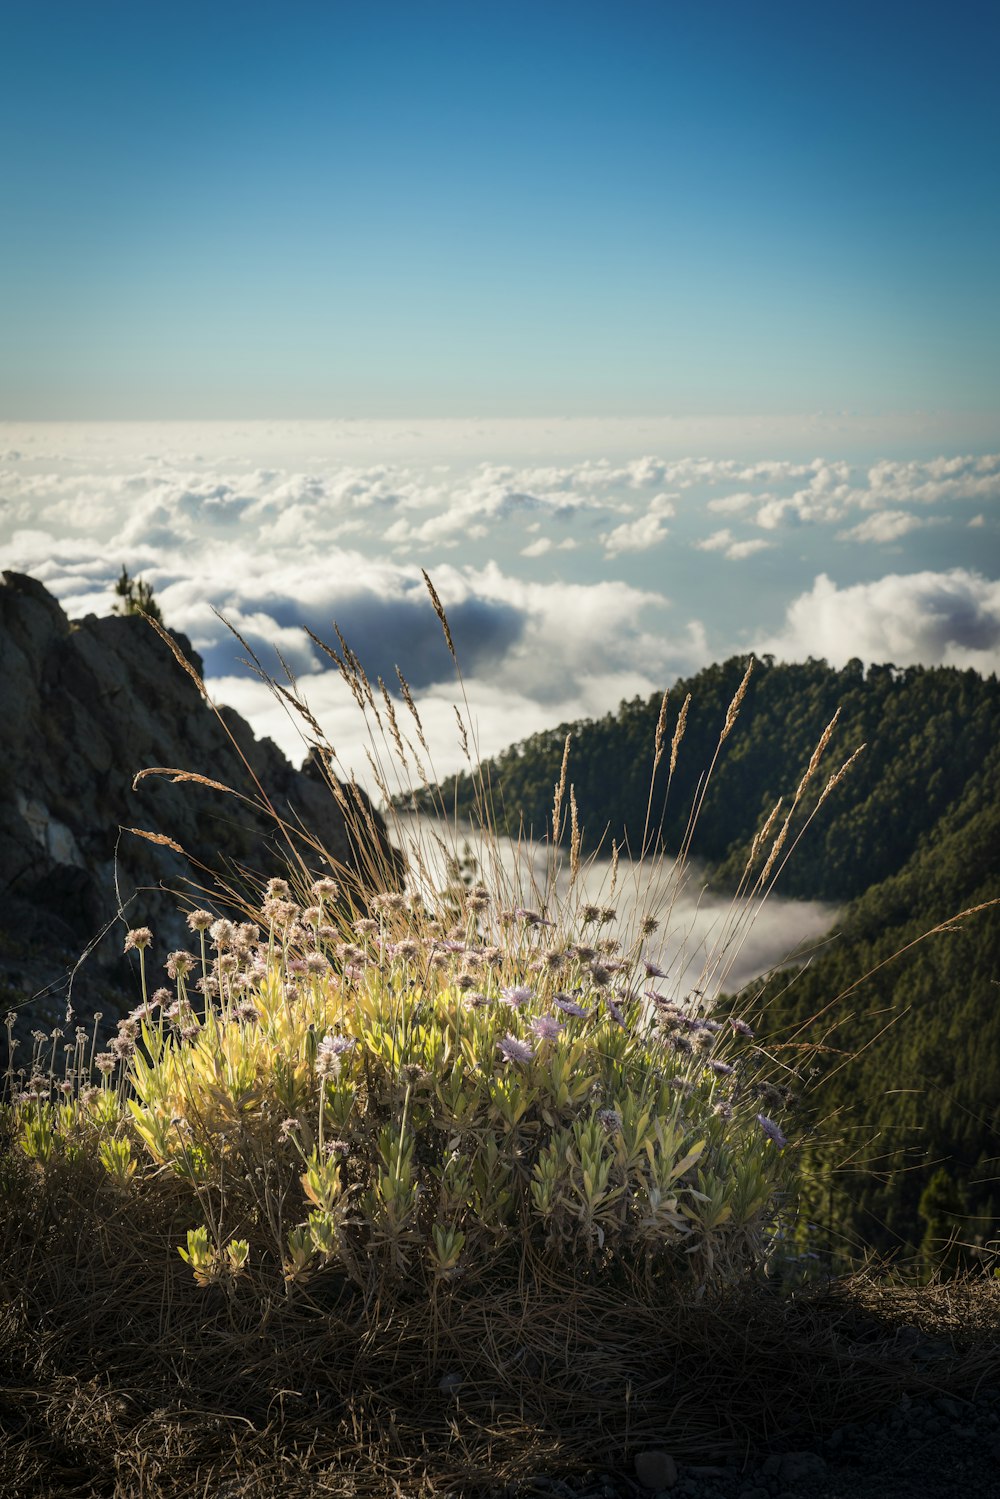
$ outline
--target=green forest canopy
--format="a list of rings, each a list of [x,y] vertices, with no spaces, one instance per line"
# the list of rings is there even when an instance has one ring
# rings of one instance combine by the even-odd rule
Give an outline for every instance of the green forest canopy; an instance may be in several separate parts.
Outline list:
[[[949,668],[870,666],[866,672],[858,659],[836,671],[820,660],[781,666],[766,658],[756,664],[736,726],[726,742],[702,803],[693,852],[736,886],[751,839],[780,795],[793,793],[820,734],[839,706],[842,713],[818,774],[802,802],[801,820],[812,810],[830,769],[840,766],[861,743],[868,748],[822,809],[782,877],[781,894],[842,903],[901,868],[920,840],[959,797],[1000,736],[1000,689],[995,678]],[[593,848],[604,837],[625,838],[632,850],[641,846],[661,696],[622,702],[617,713],[561,725],[528,738],[480,765],[503,832],[523,826],[536,837],[547,836],[566,735],[572,735],[568,778],[574,787],[585,840]],[[710,764],[726,713],[745,671],[746,659],[736,657],[677,682],[668,695],[667,744],[687,694],[692,700],[669,796],[665,801],[669,754],[662,759],[653,788],[652,820],[669,854],[678,851],[701,776]],[[445,805],[467,814],[475,808],[477,789],[472,776],[465,774],[446,780],[439,789]]]

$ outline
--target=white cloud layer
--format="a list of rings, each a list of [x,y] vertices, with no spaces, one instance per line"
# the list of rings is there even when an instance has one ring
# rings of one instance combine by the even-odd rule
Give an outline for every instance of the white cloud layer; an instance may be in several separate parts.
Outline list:
[[[801,660],[808,656],[822,657],[839,666],[855,656],[867,663],[940,664],[973,669],[988,674],[1000,670],[1000,582],[957,567],[944,572],[926,571],[907,575],[889,574],[873,582],[840,588],[824,573],[816,578],[810,591],[797,597],[788,608],[783,630],[759,646],[784,660]]]
[[[621,698],[658,690],[675,676],[770,639],[777,654],[995,665],[995,585],[968,570],[995,531],[1000,505],[1000,454],[854,463],[843,457],[734,457],[655,450],[636,425],[631,453],[598,439],[610,424],[578,429],[568,456],[566,431],[524,426],[532,435],[506,447],[488,424],[453,424],[446,449],[431,427],[324,426],[40,427],[0,433],[0,565],[30,572],[50,586],[71,615],[107,611],[120,566],[152,583],[169,623],[191,635],[221,698],[262,714],[291,749],[296,737],[239,659],[243,653],[214,612],[218,608],[272,672],[280,654],[325,712],[334,743],[359,745],[345,717],[342,686],[307,631],[329,640],[336,619],[371,675],[392,684],[399,664],[432,721],[450,730],[440,769],[454,765],[452,664],[419,571],[429,569],[447,606],[470,694],[481,716],[484,753],[563,719],[615,709]],[[942,546],[942,572],[922,573],[905,565],[932,526]],[[873,550],[892,544],[900,573],[871,583]],[[760,588],[761,568],[731,566],[766,551],[768,588]]]

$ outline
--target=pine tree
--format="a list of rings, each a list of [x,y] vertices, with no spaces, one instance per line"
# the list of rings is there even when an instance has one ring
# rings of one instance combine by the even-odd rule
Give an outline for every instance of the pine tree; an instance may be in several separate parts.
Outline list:
[[[115,583],[115,594],[120,601],[112,605],[112,612],[118,615],[146,615],[160,623],[163,622],[160,608],[154,597],[151,585],[141,578],[132,578],[123,564],[121,575]]]

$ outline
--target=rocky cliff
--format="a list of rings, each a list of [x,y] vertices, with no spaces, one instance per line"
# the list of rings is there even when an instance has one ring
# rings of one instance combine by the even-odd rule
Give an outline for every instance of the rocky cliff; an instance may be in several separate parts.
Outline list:
[[[49,1004],[35,1003],[43,1016],[64,1002],[66,973],[82,952],[96,944],[77,976],[74,1001],[109,984],[131,989],[120,952],[126,926],[150,925],[160,950],[189,944],[178,893],[197,905],[213,904],[194,887],[212,885],[210,870],[249,894],[254,878],[285,873],[286,846],[274,819],[239,800],[194,783],[147,776],[133,789],[135,774],[149,766],[174,767],[213,779],[258,800],[262,791],[282,820],[307,830],[319,848],[297,845],[313,873],[330,873],[332,864],[358,869],[371,851],[354,847],[340,809],[316,763],[295,771],[271,740],[259,739],[233,709],[212,710],[168,646],[142,617],[93,616],[72,622],[39,581],[4,571],[0,588],[0,1008],[45,988]],[[201,663],[185,636],[171,635],[178,649],[200,675]],[[168,838],[186,853],[122,830],[138,827]]]

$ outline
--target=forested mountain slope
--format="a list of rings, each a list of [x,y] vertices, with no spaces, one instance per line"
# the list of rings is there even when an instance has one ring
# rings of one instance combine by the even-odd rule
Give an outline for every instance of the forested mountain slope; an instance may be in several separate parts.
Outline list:
[[[781,1046],[802,1104],[795,1127],[803,1148],[804,1214],[842,1243],[908,1252],[952,1229],[966,1241],[1000,1239],[1000,906],[982,911],[949,929],[925,936],[957,913],[1000,897],[1000,683],[971,671],[850,664],[838,672],[821,661],[779,666],[765,659],[755,669],[736,725],[724,745],[701,809],[692,852],[710,865],[715,888],[736,887],[750,841],[779,796],[793,796],[816,741],[839,705],[841,719],[793,824],[791,844],[829,777],[862,742],[868,747],[818,812],[781,875],[779,893],[825,899],[843,907],[836,936],[800,975],[779,974],[759,995],[742,995],[741,1010],[755,1015],[758,1045]],[[593,847],[606,830],[638,847],[643,836],[654,738],[661,699],[623,703],[618,713],[534,736],[482,766],[495,806],[513,829],[521,818],[536,836],[547,833],[566,734],[572,733],[568,778],[574,786],[586,839]],[[670,689],[665,751],[654,786],[652,822],[675,853],[746,663],[734,658]],[[687,694],[692,701],[668,800],[664,803],[671,736]],[[464,811],[474,806],[474,782],[463,776],[440,789]],[[815,1121],[833,1115],[834,1124],[815,1132]]]
[[[831,1047],[814,1058],[819,1071],[804,1099],[808,1114],[838,1113],[831,1142],[805,1148],[806,1171],[814,1177],[809,1216],[831,1223],[836,1232],[882,1249],[915,1248],[928,1232],[929,1214],[921,1196],[936,1173],[938,1180],[938,1232],[954,1230],[963,1241],[984,1243],[1000,1234],[1000,907],[983,910],[935,933],[952,916],[1000,897],[1000,745],[994,745],[962,794],[898,873],[868,890],[844,911],[837,940],[791,982],[780,974],[755,997],[761,1043],[808,1041]],[[794,1063],[800,1056],[792,1048],[784,1054]]]
[[[757,663],[735,727],[724,745],[701,807],[693,852],[716,869],[718,879],[738,880],[750,840],[780,795],[792,795],[819,736],[839,705],[842,713],[822,765],[796,815],[804,822],[828,776],[863,742],[868,748],[820,812],[781,877],[782,894],[844,902],[900,870],[945,812],[958,802],[1000,736],[1000,683],[972,672],[946,668],[872,666],[866,672],[857,660],[836,671],[820,660],[780,666],[767,658]],[[572,734],[568,778],[574,786],[585,843],[593,848],[606,832],[638,848],[642,841],[660,697],[622,703],[617,714],[558,726],[506,750],[480,768],[492,788],[497,820],[514,830],[522,822],[537,838],[547,834],[566,734]],[[685,732],[666,801],[669,752],[663,756],[654,785],[651,821],[671,854],[680,846],[702,774],[711,762],[725,714],[745,671],[746,660],[734,658],[678,682],[670,691],[666,735],[668,747],[685,697],[692,695]],[[445,804],[468,812],[476,802],[474,780],[465,774],[441,785]]]

